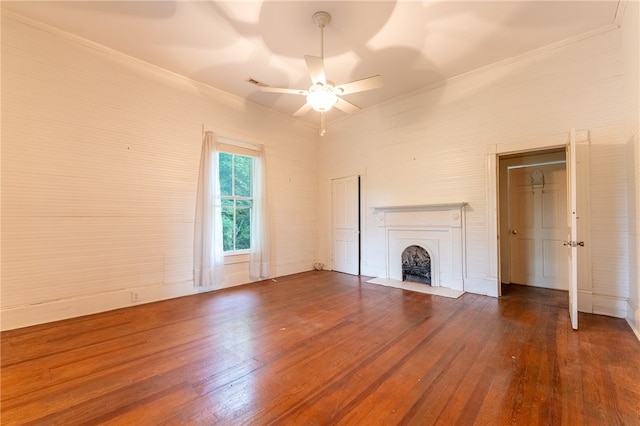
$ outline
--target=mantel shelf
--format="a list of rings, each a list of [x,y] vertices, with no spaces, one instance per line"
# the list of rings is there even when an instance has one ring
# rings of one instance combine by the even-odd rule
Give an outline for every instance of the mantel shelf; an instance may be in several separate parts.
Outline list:
[[[414,211],[422,211],[443,210],[458,209],[462,208],[468,204],[467,202],[459,202],[455,203],[426,204],[410,205],[381,206],[373,207],[374,212],[391,212]]]

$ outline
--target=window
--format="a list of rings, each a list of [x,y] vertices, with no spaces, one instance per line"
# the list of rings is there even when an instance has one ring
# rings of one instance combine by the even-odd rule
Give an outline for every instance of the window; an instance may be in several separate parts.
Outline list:
[[[245,156],[223,152],[219,152],[219,175],[222,210],[223,250],[226,254],[238,254],[248,252],[251,247],[251,223],[253,203],[253,157]]]

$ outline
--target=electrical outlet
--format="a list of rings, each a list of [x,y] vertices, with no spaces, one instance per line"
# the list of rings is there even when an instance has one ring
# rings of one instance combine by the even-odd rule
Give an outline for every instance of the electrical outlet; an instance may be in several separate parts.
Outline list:
[[[133,302],[137,302],[141,299],[140,298],[138,291],[132,291],[131,294],[131,301]]]

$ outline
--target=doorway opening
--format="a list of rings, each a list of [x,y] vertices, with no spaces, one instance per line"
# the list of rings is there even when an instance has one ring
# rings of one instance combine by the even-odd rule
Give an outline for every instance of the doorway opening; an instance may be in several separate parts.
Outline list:
[[[565,148],[558,148],[499,156],[499,208],[500,256],[499,260],[501,285],[518,284],[560,290],[568,290],[566,265],[568,261],[568,253],[562,242],[566,239],[567,219],[567,198],[566,153]]]
[[[508,207],[515,203],[510,202],[505,181],[508,177],[506,162],[511,158],[517,158],[531,154],[553,154],[556,150],[559,154],[564,146],[565,154],[565,179],[567,211],[566,216],[566,236],[562,243],[565,254],[558,255],[566,260],[566,268],[569,305],[569,313],[572,329],[578,329],[578,312],[593,312],[593,291],[591,281],[591,256],[589,240],[590,232],[589,198],[590,180],[590,165],[590,131],[570,129],[565,145],[528,147],[515,142],[512,147],[525,148],[509,150],[507,145],[488,155],[488,164],[493,173],[489,174],[490,184],[487,194],[490,206],[496,206],[488,212],[490,219],[490,236],[497,235],[496,244],[490,242],[489,258],[492,276],[497,277],[495,291],[495,296],[501,296],[502,283],[512,282],[511,255],[509,241],[512,235],[520,235],[519,229],[509,228]],[[540,185],[544,187],[546,181],[530,175],[531,187]],[[541,263],[542,259],[533,255],[529,257]],[[528,247],[536,247],[530,243]]]

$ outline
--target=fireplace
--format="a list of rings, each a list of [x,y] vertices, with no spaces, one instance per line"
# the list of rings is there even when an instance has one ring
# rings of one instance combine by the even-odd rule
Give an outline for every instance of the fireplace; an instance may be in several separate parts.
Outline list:
[[[416,245],[412,245],[404,249],[401,256],[402,274],[402,281],[407,281],[431,285],[431,259],[428,251],[421,247]]]
[[[465,262],[465,234],[464,207],[467,203],[418,205],[375,207],[374,211],[384,250],[386,263],[384,266],[385,274],[378,277],[399,282],[405,281],[423,283],[435,287],[444,287],[464,292]]]

